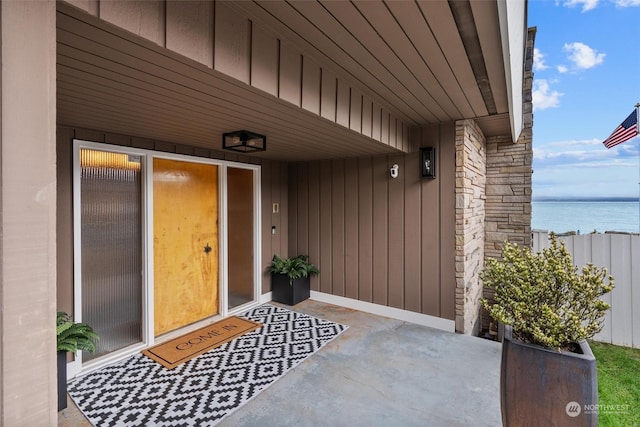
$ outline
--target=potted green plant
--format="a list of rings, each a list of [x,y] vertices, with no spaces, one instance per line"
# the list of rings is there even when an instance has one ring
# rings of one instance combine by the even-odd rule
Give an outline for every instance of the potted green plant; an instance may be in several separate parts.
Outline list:
[[[300,255],[290,258],[282,258],[274,254],[271,264],[267,270],[271,273],[272,293],[272,300],[289,305],[294,305],[310,297],[310,276],[318,274],[319,270],[308,260],[308,255]]]
[[[597,404],[597,382],[596,361],[586,340],[601,330],[604,314],[610,306],[599,298],[613,289],[614,281],[607,271],[588,264],[579,271],[564,245],[552,233],[549,247],[536,254],[530,248],[506,243],[502,252],[502,259],[489,259],[481,275],[484,285],[495,290],[494,301],[482,300],[482,304],[491,316],[504,326],[501,366],[501,406],[503,426],[550,425],[569,425],[597,426]]]
[[[92,352],[96,349],[95,343],[99,338],[91,326],[85,323],[75,323],[70,315],[65,312],[57,312],[56,326],[57,344],[57,361],[58,383],[58,411],[67,407],[67,401],[66,397],[67,391],[67,372],[66,370],[67,356],[68,351],[74,353],[80,350]]]

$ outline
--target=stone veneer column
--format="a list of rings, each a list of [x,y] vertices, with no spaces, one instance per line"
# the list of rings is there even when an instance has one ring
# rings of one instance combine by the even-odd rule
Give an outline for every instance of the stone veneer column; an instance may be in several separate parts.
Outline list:
[[[532,141],[533,114],[532,110],[533,56],[536,28],[532,27],[528,31],[525,59],[523,98],[524,128],[516,144],[508,137],[493,137],[487,139],[487,178],[486,187],[485,254],[486,258],[500,258],[503,245],[507,241],[523,246],[530,246],[532,242],[531,229],[532,167],[533,152]],[[489,329],[490,320],[483,310],[482,330]],[[483,293],[487,299],[492,299],[494,291],[487,289]]]
[[[1,283],[0,298],[0,426],[57,426],[56,353],[55,320],[56,312],[56,3],[52,1],[1,1],[0,6],[1,103],[0,128],[0,175],[1,189],[0,210],[1,238],[0,279]]]
[[[485,254],[487,258],[493,258],[500,257],[502,248],[505,241],[527,246],[531,245],[531,203],[532,145],[530,135],[515,144],[508,138],[495,137],[487,139],[486,224]]]
[[[480,299],[482,295],[482,287],[480,282],[479,275],[484,265],[485,213],[485,179],[486,169],[485,138],[481,130],[473,120],[456,121],[456,185],[455,189],[456,195],[456,241],[455,245],[456,257],[455,264],[456,286],[456,332],[477,335],[479,325]]]

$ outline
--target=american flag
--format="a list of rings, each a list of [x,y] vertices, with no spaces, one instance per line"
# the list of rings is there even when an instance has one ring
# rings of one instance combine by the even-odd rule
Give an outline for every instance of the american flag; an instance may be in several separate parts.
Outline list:
[[[638,128],[638,123],[637,110],[634,110],[612,133],[608,138],[603,141],[603,143],[608,149],[613,147],[635,137],[639,133]]]

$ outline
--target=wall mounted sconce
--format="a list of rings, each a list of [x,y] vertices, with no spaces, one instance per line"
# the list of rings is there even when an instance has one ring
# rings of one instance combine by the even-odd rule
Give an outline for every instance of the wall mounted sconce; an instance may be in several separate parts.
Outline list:
[[[421,176],[427,178],[436,178],[435,148],[434,147],[424,147],[420,149],[421,167]]]
[[[244,130],[225,133],[223,133],[223,149],[231,150],[246,153],[258,151],[266,151],[266,136]]]
[[[394,164],[390,169],[390,176],[395,179],[396,178],[398,177],[399,172],[399,168],[398,164]]]

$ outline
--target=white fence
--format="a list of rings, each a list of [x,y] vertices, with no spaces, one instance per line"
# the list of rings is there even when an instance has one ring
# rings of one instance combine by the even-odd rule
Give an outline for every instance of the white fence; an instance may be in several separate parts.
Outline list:
[[[574,263],[580,268],[587,263],[591,263],[599,267],[606,267],[608,271],[614,278],[615,288],[603,298],[612,306],[606,315],[603,330],[594,337],[595,340],[629,347],[640,348],[640,234],[605,233],[605,234],[594,234],[563,236],[559,237],[573,257]],[[533,231],[533,251],[537,252],[549,246],[548,235],[547,231]]]

